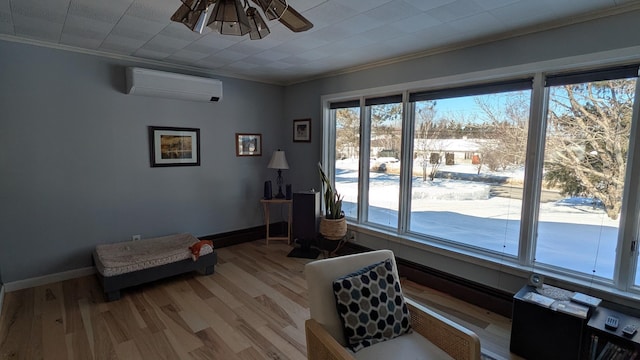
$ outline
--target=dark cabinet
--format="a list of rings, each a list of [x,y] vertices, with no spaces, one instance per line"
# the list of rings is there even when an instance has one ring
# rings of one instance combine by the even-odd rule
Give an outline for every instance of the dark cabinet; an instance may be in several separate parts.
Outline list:
[[[512,319],[512,326],[510,344],[510,352],[529,360],[569,360],[581,358],[581,347],[587,319],[582,317],[555,310],[551,306],[537,303],[530,299],[530,293],[536,294],[536,288],[532,286],[526,286],[514,295]],[[567,290],[557,289],[560,294]],[[564,294],[570,296],[571,292]]]
[[[316,239],[318,234],[318,226],[321,215],[320,204],[320,193],[316,191],[308,191],[304,192],[297,192],[293,193],[293,208],[292,233],[294,241],[299,240],[299,241],[308,243]]]

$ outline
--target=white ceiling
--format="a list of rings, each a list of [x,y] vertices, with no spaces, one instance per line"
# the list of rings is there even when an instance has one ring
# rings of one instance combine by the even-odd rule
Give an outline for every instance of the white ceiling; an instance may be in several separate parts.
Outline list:
[[[637,8],[638,0],[357,0],[289,0],[290,5],[301,13],[315,25],[310,31],[295,34],[276,21],[267,22],[272,34],[261,40],[250,40],[248,36],[240,37],[221,35],[208,29],[202,35],[192,32],[184,25],[169,20],[181,3],[177,0],[0,0],[0,39],[52,44],[127,57],[133,57],[161,62],[173,67],[203,69],[208,72],[282,84],[288,84],[372,63],[437,49],[454,44],[467,43],[547,27],[607,13],[612,10]]]

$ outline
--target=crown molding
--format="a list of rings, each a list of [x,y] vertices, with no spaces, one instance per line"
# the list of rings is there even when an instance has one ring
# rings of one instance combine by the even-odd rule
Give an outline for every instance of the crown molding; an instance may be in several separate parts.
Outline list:
[[[96,56],[120,61],[129,62],[163,68],[166,70],[179,70],[198,74],[209,77],[212,76],[220,76],[242,80],[282,86],[285,83],[279,82],[262,80],[240,74],[224,71],[215,71],[204,68],[176,63],[169,61],[164,61],[137,57],[129,55],[116,54],[98,50],[88,49],[57,43],[51,43],[35,39],[25,38],[4,34],[0,34],[0,40],[4,40],[9,42],[20,43],[34,46],[66,51],[82,54]]]
[[[206,76],[222,76],[236,79],[281,86],[287,86],[371,69],[458,50],[470,47],[546,31],[634,11],[640,10],[640,1],[632,1],[617,6],[567,18],[541,23],[510,31],[490,35],[446,45],[431,49],[399,56],[315,75],[287,81],[270,81],[227,71],[216,71],[200,67],[159,60],[142,58],[129,55],[115,54],[98,50],[86,49],[68,45],[47,42],[34,39],[24,38],[0,33],[0,40],[14,42],[96,56],[122,61],[131,62],[172,70],[185,71]]]

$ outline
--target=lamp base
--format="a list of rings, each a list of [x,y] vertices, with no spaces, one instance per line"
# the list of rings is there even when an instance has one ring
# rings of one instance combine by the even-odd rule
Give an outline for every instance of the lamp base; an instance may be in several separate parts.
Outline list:
[[[278,199],[284,199],[285,197],[284,193],[282,191],[282,187],[280,184],[278,187],[278,192],[274,197]]]

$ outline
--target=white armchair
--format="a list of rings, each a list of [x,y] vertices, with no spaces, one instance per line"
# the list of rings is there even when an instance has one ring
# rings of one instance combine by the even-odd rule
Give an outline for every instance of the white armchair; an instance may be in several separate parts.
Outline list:
[[[387,249],[369,252],[315,261],[307,264],[305,270],[308,287],[310,311],[311,318],[305,324],[308,358],[312,360],[343,359],[449,359],[480,360],[480,341],[476,334],[409,299],[405,299],[410,315],[413,332],[365,348],[354,353],[347,348],[341,319],[337,311],[332,284],[335,279],[356,271],[364,267],[390,258],[393,265],[393,275],[399,280],[393,252]]]

